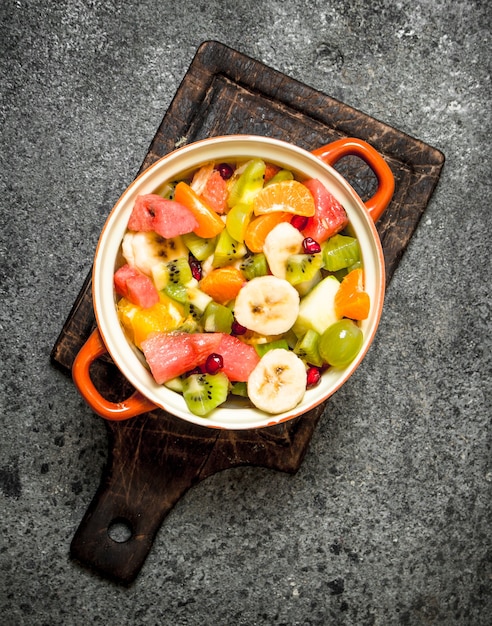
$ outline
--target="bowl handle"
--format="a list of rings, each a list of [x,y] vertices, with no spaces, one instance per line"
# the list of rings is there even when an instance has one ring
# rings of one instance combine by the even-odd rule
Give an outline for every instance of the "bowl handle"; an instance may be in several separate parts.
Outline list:
[[[329,165],[332,166],[343,157],[351,155],[360,157],[367,163],[377,177],[378,183],[378,187],[374,195],[364,203],[373,221],[376,222],[388,206],[393,196],[395,185],[394,177],[390,168],[381,155],[370,145],[365,141],[355,138],[342,138],[312,151],[312,153]]]
[[[75,385],[85,400],[95,413],[108,420],[119,421],[128,419],[157,408],[155,404],[136,391],[128,398],[120,402],[114,403],[104,398],[95,387],[90,376],[90,365],[98,358],[108,352],[97,327],[91,334],[75,358],[72,369],[72,374]]]

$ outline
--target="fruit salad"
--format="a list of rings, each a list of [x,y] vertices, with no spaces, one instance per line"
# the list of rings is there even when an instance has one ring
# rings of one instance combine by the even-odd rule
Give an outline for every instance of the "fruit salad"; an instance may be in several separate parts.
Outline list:
[[[306,390],[317,385],[327,368],[345,368],[362,348],[363,335],[359,322],[369,316],[370,297],[364,289],[364,276],[358,240],[349,234],[347,211],[318,179],[301,180],[293,172],[259,158],[205,164],[179,180],[164,183],[154,193],[137,196],[121,246],[121,262],[114,274],[117,314],[129,340],[141,351],[156,382],[182,394],[190,413],[205,417],[233,395],[272,415],[292,410],[303,400]]]

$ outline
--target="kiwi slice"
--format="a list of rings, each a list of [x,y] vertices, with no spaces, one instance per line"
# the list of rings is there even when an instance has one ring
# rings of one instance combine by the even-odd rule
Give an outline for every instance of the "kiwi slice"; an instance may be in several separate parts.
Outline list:
[[[200,261],[204,261],[207,258],[214,252],[216,244],[216,237],[212,238],[204,238],[200,237],[193,232],[191,232],[181,236],[183,242],[196,259]]]
[[[193,278],[192,272],[187,258],[181,257],[173,261],[168,262],[167,264],[169,279],[169,283],[185,285],[190,282]]]
[[[212,302],[212,298],[202,291],[197,287],[192,286],[185,288],[185,296],[183,301],[184,307],[184,322],[179,329],[188,332],[199,332],[203,331],[202,322],[201,324],[202,317],[208,305]],[[180,294],[180,286],[176,284],[175,288],[178,294]]]
[[[199,332],[203,331],[201,323],[201,319],[209,303],[212,302],[212,298],[193,285],[183,285],[179,283],[168,283],[161,291],[181,304],[184,305],[183,310],[184,319],[177,330],[184,332]]]
[[[351,265],[346,268],[341,269],[337,271],[333,272],[333,275],[341,282],[345,276],[353,270],[355,269],[362,268],[362,264],[361,261],[359,261]]]
[[[229,380],[223,371],[216,374],[201,373],[199,374],[192,374],[184,379],[183,384],[183,396],[189,410],[195,415],[204,416],[221,404],[227,399],[229,388]]]
[[[172,200],[174,197],[174,191],[178,181],[167,181],[161,185],[156,189],[154,193],[161,196],[166,199]]]
[[[358,240],[354,237],[338,234],[330,238],[323,246],[322,251],[324,268],[332,273],[342,269],[350,267],[360,261],[360,250]]]
[[[211,301],[207,306],[201,320],[203,327],[206,332],[220,332],[230,334],[232,329],[234,318],[232,310],[228,307],[213,301]]]
[[[301,298],[308,294],[314,287],[317,284],[322,280],[323,276],[321,270],[318,270],[313,277],[309,280],[298,283],[295,286],[295,288],[298,292]]]
[[[242,382],[238,381],[239,382],[235,382],[231,383],[231,386],[230,393],[235,396],[244,397],[248,397],[247,384],[246,382]]]
[[[188,313],[185,317],[183,321],[176,330],[179,332],[193,333],[198,332],[202,332],[203,330],[199,323],[199,317],[197,320],[192,314]]]
[[[309,254],[295,254],[288,257],[286,263],[286,278],[288,282],[294,285],[311,280],[316,274],[323,264],[323,256],[321,252],[317,253]]]
[[[320,355],[318,345],[319,347],[320,334],[313,329],[309,329],[302,338],[300,338],[294,348],[294,352],[304,361],[308,364],[320,367],[323,365],[323,360]]]
[[[162,291],[171,298],[181,303],[185,303],[187,300],[187,290],[186,286],[178,283],[178,284],[170,282],[166,285]]]
[[[281,168],[266,184],[265,182],[265,187],[276,183],[294,179],[294,175],[293,174],[290,170],[282,169]]]
[[[152,269],[152,277],[155,285],[158,290],[165,289],[168,285],[175,284],[185,285],[191,281],[193,277],[187,257],[178,257],[180,258],[163,263],[156,264]]]
[[[289,350],[289,346],[288,342],[284,339],[279,339],[267,343],[259,344],[255,344],[255,348],[257,353],[261,357],[269,351],[275,349],[280,349],[278,348]]]
[[[227,230],[228,229],[223,229],[219,235],[215,249],[212,264],[214,268],[222,267],[231,264],[240,259],[246,254],[246,248],[244,244],[233,239]]]
[[[244,170],[233,185],[228,198],[228,205],[230,208],[239,203],[243,203],[248,204],[253,201],[255,195],[263,186],[266,164],[262,159],[256,158],[248,162]]]
[[[179,376],[174,378],[173,378],[165,382],[164,385],[168,388],[179,393],[183,393],[183,387],[184,389],[183,378]]]
[[[240,265],[240,269],[243,273],[246,279],[250,280],[255,277],[267,275],[269,270],[268,264],[264,253],[260,252],[260,253],[250,255],[245,258]]]
[[[189,318],[194,321],[197,325],[200,323],[203,313],[203,311],[192,302],[187,301],[184,305],[184,315],[185,319]]]

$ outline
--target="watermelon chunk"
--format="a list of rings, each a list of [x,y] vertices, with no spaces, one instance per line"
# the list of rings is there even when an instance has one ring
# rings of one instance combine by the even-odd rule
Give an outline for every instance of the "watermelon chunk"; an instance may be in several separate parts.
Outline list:
[[[196,367],[203,366],[208,356],[214,352],[222,356],[224,365],[222,370],[231,381],[245,382],[256,365],[260,358],[254,347],[244,343],[239,339],[225,333],[189,333],[178,332],[174,333],[157,333],[142,342],[141,347],[155,381],[159,384],[188,372]]]
[[[119,268],[114,275],[114,284],[116,293],[128,299],[130,302],[143,308],[149,308],[159,302],[159,295],[153,283],[150,278],[142,273],[136,268],[126,264]]]
[[[178,202],[166,199],[156,194],[147,194],[138,196],[128,222],[128,228],[133,231],[153,231],[167,239],[173,238],[183,234],[189,233],[198,227],[198,223],[192,212],[189,209]]]
[[[245,343],[236,337],[223,333],[217,351],[223,358],[223,367],[222,371],[226,374],[230,381],[239,382],[246,382],[251,372],[259,362],[260,358],[254,347]]]
[[[222,335],[218,333],[178,333],[157,333],[142,342],[142,349],[153,376],[157,383],[161,384],[185,373],[204,363],[208,355],[217,351]]]
[[[305,237],[311,237],[320,244],[345,228],[348,223],[348,217],[344,208],[340,203],[326,188],[318,179],[311,179],[304,182],[304,184],[309,190],[314,197],[315,205],[315,212],[314,216],[308,218],[307,226],[301,231]]]

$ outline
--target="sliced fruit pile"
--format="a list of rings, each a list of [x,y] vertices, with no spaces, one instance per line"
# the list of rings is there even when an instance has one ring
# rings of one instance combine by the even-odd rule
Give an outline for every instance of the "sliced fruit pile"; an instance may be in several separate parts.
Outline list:
[[[368,317],[370,305],[369,296],[364,289],[364,276],[357,239],[346,234],[347,212],[318,179],[298,181],[292,172],[258,158],[244,162],[208,163],[197,169],[192,177],[163,184],[157,193],[137,197],[121,247],[124,262],[114,274],[118,316],[128,337],[144,355],[155,381],[182,394],[191,413],[205,417],[231,395],[247,398],[258,409],[273,414],[291,410],[301,402],[307,389],[318,384],[324,370],[330,367],[346,367],[360,351],[363,338],[358,322]]]

